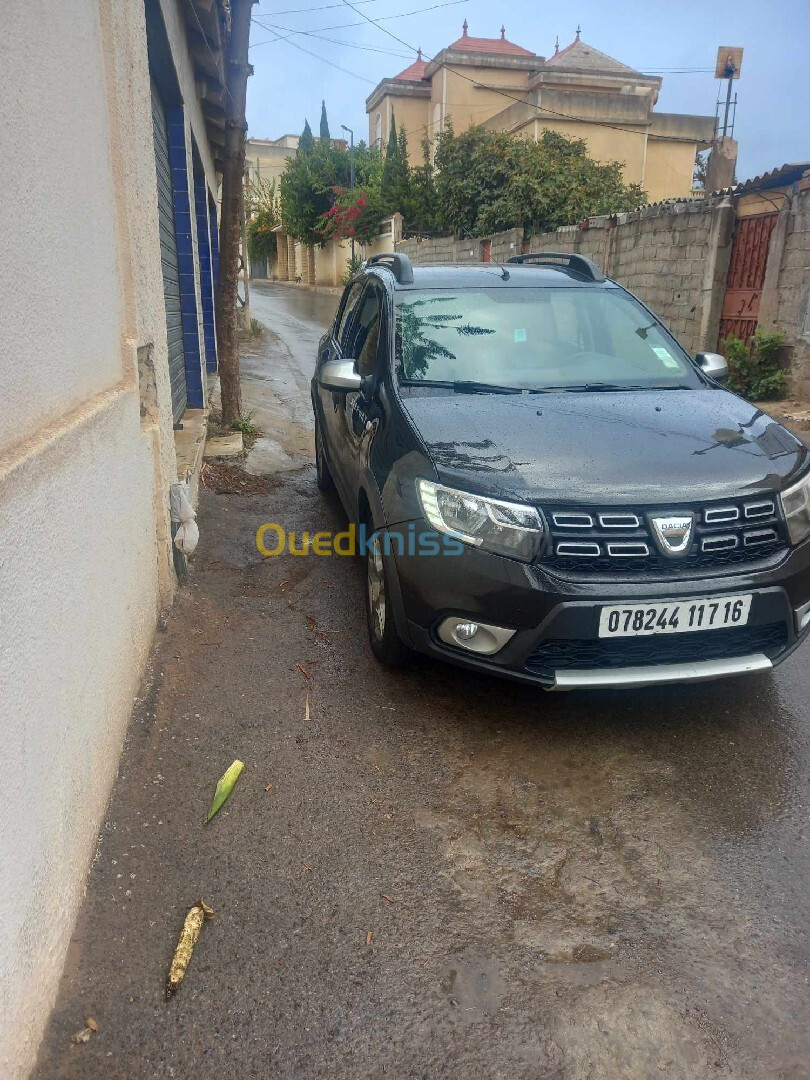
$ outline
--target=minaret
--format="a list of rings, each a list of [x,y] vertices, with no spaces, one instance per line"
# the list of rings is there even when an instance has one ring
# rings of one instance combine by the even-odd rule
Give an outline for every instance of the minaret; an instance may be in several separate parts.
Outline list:
[[[462,29],[463,31],[462,36],[466,38],[468,35],[468,23],[465,16]]]

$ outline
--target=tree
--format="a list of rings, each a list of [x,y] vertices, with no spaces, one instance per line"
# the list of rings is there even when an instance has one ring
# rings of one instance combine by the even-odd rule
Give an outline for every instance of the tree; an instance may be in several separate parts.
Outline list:
[[[329,128],[325,103],[325,101],[322,101],[322,107],[320,123],[320,138],[322,142],[331,142],[331,138]]]
[[[544,231],[594,215],[630,210],[647,201],[640,184],[624,184],[622,162],[599,163],[590,157],[585,141],[546,130],[536,142],[476,127],[457,136],[451,129],[439,135],[435,159],[435,188],[439,214],[457,235],[486,235],[520,226],[526,231]]]
[[[252,260],[264,259],[273,253],[276,247],[274,229],[279,223],[279,214],[278,195],[276,181],[260,178],[245,191],[247,226],[247,242],[249,255]]]
[[[382,172],[382,195],[387,213],[403,212],[407,199],[409,184],[409,169],[407,157],[407,141],[403,127],[398,137],[395,116],[392,110],[391,123]]]
[[[335,188],[349,188],[349,156],[347,150],[319,140],[310,150],[302,149],[300,143],[298,153],[289,160],[280,182],[280,203],[281,217],[286,230],[292,236],[309,245],[323,243],[323,237],[319,229],[319,221],[335,202]]]
[[[299,140],[298,152],[302,154],[307,154],[313,150],[315,143],[313,134],[307,118],[305,122],[304,128]]]
[[[407,231],[421,237],[426,234],[431,235],[439,235],[445,228],[438,209],[435,188],[435,172],[431,157],[431,144],[426,136],[422,141],[423,163],[409,170],[409,197],[407,207],[402,212],[405,218],[405,226]]]
[[[336,197],[334,205],[318,220],[317,227],[323,241],[354,238],[362,244],[368,243],[379,234],[381,221],[385,215],[384,203],[379,187],[372,187],[367,190],[336,188],[334,192]]]
[[[693,190],[703,190],[705,189],[708,170],[708,166],[711,150],[696,152],[693,173]]]
[[[246,100],[247,80],[250,69],[248,53],[252,0],[231,0],[231,27],[226,50],[226,123],[222,173],[220,235],[220,262],[216,293],[216,323],[223,423],[229,427],[241,417],[241,395],[237,324],[238,279],[240,256],[241,223],[243,204],[243,180],[245,165]]]

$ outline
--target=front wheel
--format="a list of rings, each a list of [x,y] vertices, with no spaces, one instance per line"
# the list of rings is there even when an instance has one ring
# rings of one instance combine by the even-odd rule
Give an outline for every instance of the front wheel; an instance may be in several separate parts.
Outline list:
[[[408,659],[410,651],[400,638],[396,629],[390,604],[390,593],[386,568],[382,550],[381,537],[376,533],[367,545],[366,562],[366,609],[369,640],[371,649],[376,659],[384,665],[393,667],[400,666]]]

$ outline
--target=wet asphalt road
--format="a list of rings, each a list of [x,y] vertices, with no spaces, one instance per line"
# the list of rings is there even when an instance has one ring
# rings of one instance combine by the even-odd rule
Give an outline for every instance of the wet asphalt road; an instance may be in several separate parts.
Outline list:
[[[337,302],[332,296],[269,286],[252,290],[253,314],[274,330],[245,362],[247,407],[281,420],[252,464],[273,463],[280,483],[268,496],[203,495],[200,548],[191,577],[159,635],[150,679],[138,704],[37,1077],[336,1078],[624,1080],[628,1078],[797,1078],[810,1076],[808,838],[810,739],[808,652],[806,647],[771,676],[701,686],[622,693],[550,695],[421,660],[402,672],[383,671],[371,658],[364,640],[361,566],[353,559],[258,555],[254,541],[257,525],[272,519],[298,531],[342,528],[342,510],[318,493],[306,456],[312,439],[306,390],[318,334]],[[218,913],[205,927],[183,987],[168,1004],[161,989],[185,908],[202,896]],[[247,765],[232,799],[209,827],[200,826],[217,778],[236,756]],[[99,1022],[100,1033],[83,1047],[69,1044],[89,1013]]]

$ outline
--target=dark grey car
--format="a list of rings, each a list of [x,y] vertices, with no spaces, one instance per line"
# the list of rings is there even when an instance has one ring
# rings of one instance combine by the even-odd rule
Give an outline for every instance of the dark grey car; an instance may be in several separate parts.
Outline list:
[[[805,447],[770,417],[720,386],[727,366],[715,353],[691,358],[643,304],[581,256],[540,254],[507,263],[414,268],[403,254],[373,258],[347,287],[330,330],[321,341],[312,387],[319,484],[337,489],[366,555],[368,631],[373,652],[382,662],[397,663],[414,650],[553,689],[617,687],[700,680],[769,669],[796,648],[810,630],[810,463]]]

